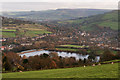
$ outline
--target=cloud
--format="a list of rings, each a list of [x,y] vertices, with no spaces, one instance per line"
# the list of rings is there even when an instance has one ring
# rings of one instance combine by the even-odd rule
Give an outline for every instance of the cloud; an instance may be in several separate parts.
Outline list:
[[[84,0],[84,2],[3,2],[2,5],[2,10],[5,11],[28,11],[32,10],[36,11],[45,10],[51,9],[66,8],[86,8],[101,9],[117,9],[118,7],[118,3],[116,2],[111,2],[114,0],[110,0],[110,2],[106,2],[107,0],[106,1],[104,0],[104,2],[102,2],[103,0],[102,1],[98,0],[97,0],[94,2],[89,2],[88,0]],[[93,1],[95,0],[90,0]],[[98,2],[99,1],[101,2]]]
[[[0,0],[0,2],[117,2],[117,4],[119,0]]]

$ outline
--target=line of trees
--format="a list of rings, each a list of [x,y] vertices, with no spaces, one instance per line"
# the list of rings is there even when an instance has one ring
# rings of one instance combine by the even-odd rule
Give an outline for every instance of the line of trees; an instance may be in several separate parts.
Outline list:
[[[86,65],[91,65],[93,64],[92,59],[94,59],[94,55],[90,55],[90,57],[86,60],[87,59],[81,60],[77,60],[73,57],[68,58],[64,58],[60,56],[57,56],[59,55],[55,52],[51,52],[49,55],[44,53],[44,54],[37,56],[39,55],[35,56],[27,57],[25,56],[21,57],[17,54],[13,52],[7,52],[9,53],[4,53],[2,57],[2,59],[3,63],[2,61],[3,72],[12,71],[12,72],[21,71],[27,71],[36,70],[51,69],[61,68],[76,67]],[[120,59],[120,55],[119,51],[116,55],[112,53],[108,50],[106,50],[101,56],[101,61],[107,61],[116,59]]]

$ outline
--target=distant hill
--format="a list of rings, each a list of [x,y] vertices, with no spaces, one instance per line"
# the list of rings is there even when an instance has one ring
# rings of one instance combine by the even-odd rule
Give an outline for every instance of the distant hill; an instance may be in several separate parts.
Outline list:
[[[32,11],[18,12],[3,12],[3,16],[15,18],[26,19],[27,20],[42,21],[57,20],[64,20],[77,18],[82,17],[87,17],[93,15],[102,14],[110,11],[112,10],[97,9],[56,9],[58,10],[53,10],[39,11]]]
[[[99,27],[105,27],[110,28],[114,30],[118,30],[118,11],[116,10],[102,14],[92,16],[88,17],[74,19],[70,20],[58,21],[59,24],[72,24],[70,25],[77,24],[79,27],[80,25],[82,30],[91,31],[95,30]]]

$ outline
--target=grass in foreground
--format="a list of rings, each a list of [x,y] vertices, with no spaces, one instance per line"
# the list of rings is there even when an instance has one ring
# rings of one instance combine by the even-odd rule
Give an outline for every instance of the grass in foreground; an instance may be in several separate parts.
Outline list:
[[[98,66],[92,67],[94,66],[89,66],[84,68],[84,67],[67,68],[61,69],[54,69],[48,70],[34,71],[30,71],[19,73],[21,72],[9,73],[3,73],[2,76],[3,74],[3,78],[118,78],[118,63],[114,63],[116,64],[106,64]]]
[[[120,60],[118,59],[116,60],[114,60],[102,62],[103,63],[107,63],[116,62],[120,62]]]

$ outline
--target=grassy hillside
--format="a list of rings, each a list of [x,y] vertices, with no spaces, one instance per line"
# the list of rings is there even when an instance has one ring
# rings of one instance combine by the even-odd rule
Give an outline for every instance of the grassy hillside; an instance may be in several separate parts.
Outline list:
[[[34,71],[29,71],[23,72],[19,73],[21,72],[8,73],[4,73],[2,74],[3,78],[118,78],[118,63],[114,63],[116,64],[109,64],[99,65],[92,67],[94,66],[82,67],[69,68],[59,69],[52,69],[48,70]]]
[[[21,25],[14,27],[10,27],[10,29],[4,29],[9,27],[4,27],[2,31],[3,38],[4,37],[12,37],[21,36],[34,37],[40,35],[38,34],[50,33],[52,33],[46,30],[48,29],[44,27],[44,26],[36,24],[24,24],[26,25]]]
[[[51,33],[51,32],[47,30],[49,29],[45,27],[45,26],[31,22],[19,20],[10,18],[3,18],[3,22],[2,20],[3,24],[2,31],[2,36],[6,38],[11,37],[22,36],[26,37],[24,36],[29,37],[33,37],[37,36],[41,34],[47,33]]]
[[[68,23],[66,24],[78,24],[82,25],[81,28],[82,30],[91,31],[98,29],[94,26],[96,25],[100,27],[108,27],[114,30],[118,30],[118,11],[113,11],[103,14],[92,16],[84,18],[77,19],[71,20],[59,21],[58,23],[64,24]]]
[[[10,12],[6,13],[8,12],[3,12],[3,16],[11,17],[24,19],[37,21],[48,20],[61,20],[72,19],[80,17],[85,17],[98,14],[102,14],[111,10],[106,10],[102,9],[104,10],[100,9],[56,9],[58,10],[53,10],[39,11],[30,11],[26,12],[28,11],[24,12]]]

